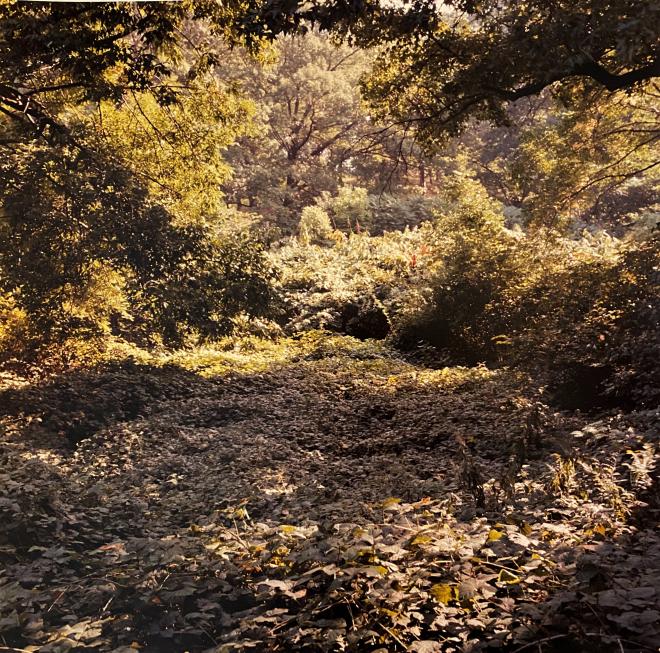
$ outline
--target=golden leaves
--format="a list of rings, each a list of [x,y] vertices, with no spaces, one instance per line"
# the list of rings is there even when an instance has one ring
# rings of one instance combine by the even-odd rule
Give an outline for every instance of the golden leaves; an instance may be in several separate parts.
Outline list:
[[[459,599],[458,585],[442,584],[434,584],[430,590],[433,597],[440,603],[446,604]]]

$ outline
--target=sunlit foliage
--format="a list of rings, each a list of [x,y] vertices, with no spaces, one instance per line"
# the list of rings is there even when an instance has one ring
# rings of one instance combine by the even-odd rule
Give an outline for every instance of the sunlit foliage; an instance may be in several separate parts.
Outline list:
[[[107,159],[80,155],[73,150],[25,145],[2,165],[3,244],[0,261],[3,277],[3,291],[8,292],[32,320],[34,337],[56,342],[72,332],[94,334],[127,332],[148,343],[151,333],[158,334],[169,344],[181,344],[185,333],[192,330],[202,337],[212,337],[232,331],[232,318],[244,311],[260,314],[268,310],[272,272],[263,258],[260,247],[245,237],[231,240],[207,226],[174,224],[169,213],[155,201],[130,172]]]
[[[657,409],[660,401],[658,139],[658,5],[640,0],[298,0],[52,3],[0,0],[0,652],[309,651],[324,653],[533,651],[652,651],[660,639]]]
[[[215,79],[193,83],[193,88],[180,95],[178,104],[164,106],[158,104],[152,95],[131,93],[118,105],[105,100],[89,117],[89,127],[94,139],[110,152],[148,188],[150,196],[169,210],[179,223],[218,224],[222,222],[226,206],[220,186],[232,176],[232,170],[225,158],[226,149],[250,129],[250,118],[254,108],[249,102],[228,91]]]

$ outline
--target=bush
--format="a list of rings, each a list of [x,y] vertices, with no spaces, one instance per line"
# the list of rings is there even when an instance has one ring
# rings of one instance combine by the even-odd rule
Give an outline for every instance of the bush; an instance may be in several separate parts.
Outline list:
[[[0,294],[0,362],[5,363],[9,361],[19,359],[22,355],[24,344],[27,338],[29,325],[25,311],[18,307],[16,302],[13,296],[9,294]]]
[[[504,217],[497,204],[490,201],[479,186],[471,186],[463,196],[447,213],[438,216],[435,223],[435,250],[440,252],[439,271],[433,282],[430,301],[415,311],[408,311],[408,318],[398,325],[395,339],[400,348],[409,349],[423,341],[449,353],[451,360],[459,364],[474,364],[491,358],[493,340],[498,334],[506,333],[504,316],[499,310],[497,316],[491,314],[497,299],[520,278],[519,261],[517,246],[522,234],[507,230],[504,226]]]
[[[84,154],[63,148],[27,146],[17,151],[13,160],[0,165],[1,199],[5,216],[0,253],[0,290],[12,300],[27,322],[31,349],[65,343],[68,339],[95,340],[112,333],[143,342],[161,341],[168,346],[181,346],[188,338],[211,339],[233,332],[240,317],[266,316],[272,304],[274,272],[261,247],[254,239],[224,235],[203,224],[185,225],[174,222],[168,211],[151,200],[147,191],[130,172],[98,154]]]
[[[443,204],[442,200],[436,197],[429,197],[417,194],[398,196],[384,194],[382,195],[370,195],[368,199],[371,215],[372,215],[370,233],[377,235],[390,231],[404,230],[406,228],[412,228],[433,219],[433,215]]]
[[[660,355],[657,333],[660,310],[658,298],[658,236],[642,238],[638,230],[628,238],[616,239],[605,233],[585,234],[576,239],[541,230],[527,233],[505,228],[503,211],[477,192],[472,192],[435,223],[437,247],[442,253],[430,300],[396,325],[395,340],[401,348],[415,348],[421,340],[434,346],[452,363],[473,365],[479,362],[532,365],[545,374],[556,397],[575,395],[574,388],[587,385],[595,388],[590,396],[584,395],[582,408],[605,404],[655,405],[658,401],[658,363]]]
[[[599,283],[587,285],[581,291],[589,307],[580,318],[565,328],[550,351],[551,361],[551,389],[559,402],[570,407],[586,408],[611,405],[621,405],[626,407],[651,408],[660,404],[660,341],[657,336],[660,323],[660,301],[658,236],[642,241],[623,240],[618,243],[617,257],[610,265],[599,266],[595,271]],[[585,373],[589,375],[600,374],[594,398],[585,397],[584,405],[570,405],[583,395],[585,384],[583,380]],[[579,287],[581,270],[572,276],[571,284]]]
[[[151,334],[160,334],[164,344],[170,347],[178,347],[188,344],[211,341],[233,333],[244,317],[261,318],[273,316],[278,298],[274,286],[277,272],[266,256],[263,246],[250,235],[240,234],[211,238],[204,231],[194,234],[190,234],[182,245],[184,252],[174,258],[174,264],[165,269],[157,280],[150,281],[140,277],[133,280],[130,288],[135,324],[140,328],[145,339],[152,339]]]
[[[309,206],[303,208],[298,228],[299,239],[304,245],[315,244],[320,244],[328,240],[334,231],[329,217],[326,211],[319,206]]]
[[[326,192],[317,200],[317,204],[330,215],[336,228],[348,232],[360,232],[369,229],[372,221],[372,213],[367,190],[359,187],[341,186],[335,196],[331,196]]]
[[[388,233],[374,238],[365,233],[354,234],[336,240],[333,246],[305,245],[295,239],[272,253],[276,266],[282,271],[281,281],[283,294],[289,307],[288,332],[297,332],[313,329],[325,329],[358,335],[362,338],[373,337],[381,338],[389,332],[390,324],[404,305],[404,298],[416,297],[430,277],[433,258],[430,254],[429,241],[432,231],[428,224],[417,229]]]

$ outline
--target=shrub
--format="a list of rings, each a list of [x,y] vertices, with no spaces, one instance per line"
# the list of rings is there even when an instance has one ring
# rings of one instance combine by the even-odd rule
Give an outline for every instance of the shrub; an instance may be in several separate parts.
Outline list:
[[[532,365],[545,374],[557,398],[570,395],[585,407],[608,404],[656,405],[660,394],[657,383],[660,346],[657,341],[658,307],[658,235],[644,238],[638,229],[628,238],[617,239],[603,232],[572,238],[544,230],[528,232],[506,229],[500,208],[478,193],[466,193],[463,200],[435,222],[437,248],[441,252],[438,275],[433,279],[430,300],[397,324],[395,340],[401,348],[413,348],[421,341],[435,346],[451,363],[474,364],[481,362]],[[575,388],[589,384],[593,389],[590,397],[576,398]]]
[[[660,288],[658,271],[660,260],[657,235],[643,241],[625,240],[619,242],[615,259],[607,265],[600,265],[590,272],[597,277],[597,283],[586,284],[580,289],[582,275],[586,276],[584,269],[576,271],[570,280],[572,287],[577,287],[584,296],[587,309],[578,319],[564,322],[566,326],[561,332],[556,332],[558,337],[548,353],[551,363],[551,387],[557,399],[570,407],[590,408],[590,405],[573,405],[584,393],[584,375],[600,374],[594,397],[584,397],[594,407],[601,405],[621,405],[629,407],[656,407],[660,402],[660,341],[657,336],[660,323]],[[571,397],[571,387],[575,390]]]
[[[298,231],[300,242],[305,245],[322,243],[331,237],[333,229],[330,219],[326,211],[319,206],[309,206],[303,208],[299,224]]]
[[[428,244],[432,231],[428,224],[417,229],[387,233],[376,238],[365,233],[353,234],[336,241],[333,247],[307,246],[294,239],[271,254],[276,264],[282,272],[281,281],[283,294],[289,307],[288,331],[296,332],[320,328],[353,333],[362,337],[383,337],[389,330],[389,324],[404,306],[404,297],[416,296],[431,276],[430,268],[432,261]]]
[[[432,284],[432,294],[428,304],[419,308],[417,312],[408,310],[408,318],[398,325],[395,341],[403,348],[410,348],[423,341],[448,352],[455,363],[472,364],[489,359],[493,338],[503,332],[504,324],[490,315],[493,305],[506,289],[513,285],[519,275],[517,251],[517,242],[522,235],[504,228],[504,217],[497,204],[490,201],[477,186],[469,188],[461,200],[446,213],[438,216],[435,225],[435,250],[440,252],[439,271]]]
[[[150,343],[158,339],[170,346],[181,346],[188,338],[211,339],[234,331],[237,317],[266,315],[274,298],[272,284],[275,274],[260,245],[251,238],[224,235],[203,224],[186,225],[174,222],[167,210],[151,200],[147,191],[129,171],[95,153],[82,154],[63,148],[27,146],[17,150],[14,160],[0,164],[1,200],[5,216],[0,253],[0,291],[11,297],[29,324],[30,348],[61,344],[73,337],[86,341],[106,337],[110,332]]]
[[[21,357],[23,350],[23,344],[26,340],[29,327],[26,312],[18,307],[13,295],[4,293],[0,295],[0,362],[5,362]]]
[[[182,244],[184,252],[172,258],[173,262],[154,281],[137,277],[129,284],[134,315],[145,339],[149,340],[152,333],[160,334],[164,344],[171,347],[214,340],[233,333],[244,317],[253,318],[268,317],[274,314],[278,298],[273,285],[277,275],[274,267],[266,256],[263,245],[246,233],[212,238],[202,231],[194,235],[190,234]]]
[[[372,221],[372,213],[367,190],[364,188],[348,186],[341,186],[335,196],[331,196],[326,192],[317,200],[317,204],[330,215],[336,228],[345,231],[358,233],[364,230],[368,230]]]
[[[436,197],[429,197],[417,194],[412,194],[399,196],[385,194],[381,195],[370,195],[368,199],[370,211],[372,215],[370,233],[378,235],[388,231],[404,230],[406,228],[412,228],[433,219],[433,215],[443,204],[442,200]]]

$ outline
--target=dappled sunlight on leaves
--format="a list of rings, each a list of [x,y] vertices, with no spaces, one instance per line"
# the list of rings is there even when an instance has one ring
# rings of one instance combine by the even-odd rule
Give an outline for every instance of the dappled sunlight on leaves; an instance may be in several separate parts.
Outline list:
[[[93,373],[66,381],[80,391],[82,403],[72,409],[58,398],[64,387],[14,389],[18,410],[6,420],[0,505],[4,525],[0,553],[6,568],[0,578],[0,629],[7,644],[32,651],[93,650],[375,650],[476,650],[568,634],[566,618],[575,610],[598,614],[611,632],[648,643],[657,606],[656,535],[626,522],[652,484],[657,437],[652,412],[608,416],[590,423],[580,416],[554,415],[511,478],[511,455],[528,428],[533,390],[523,374],[479,368],[421,369],[393,357],[379,345],[319,333],[277,343],[246,340],[246,352],[269,361],[258,373],[246,374],[241,362],[227,375],[224,367],[199,362],[223,358],[223,350],[191,353],[187,366],[204,372],[206,379],[176,366],[129,368],[150,390],[137,413],[101,423],[74,451],[62,447],[35,449],[26,418],[49,407],[51,423],[64,423],[85,410],[85,389],[95,385]],[[95,383],[125,383],[120,368]],[[57,432],[41,426],[41,438],[58,438]],[[481,486],[483,506],[473,491]]]

